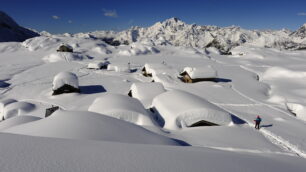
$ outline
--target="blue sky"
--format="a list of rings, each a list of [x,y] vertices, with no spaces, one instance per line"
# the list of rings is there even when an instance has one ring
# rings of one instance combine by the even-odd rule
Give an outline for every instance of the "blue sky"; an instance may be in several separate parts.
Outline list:
[[[306,22],[306,0],[183,0],[154,0],[150,1],[144,0],[124,0],[120,1],[116,0],[76,0],[72,1],[64,0],[1,0],[0,9],[8,14],[16,20],[20,25],[38,30],[39,31],[45,30],[54,33],[61,33],[68,32],[72,33],[99,30],[121,30],[126,29],[132,26],[149,26],[158,21],[162,21],[171,17],[177,17],[189,24],[194,23],[201,25],[210,25],[225,26],[236,25],[248,29],[279,29],[286,28],[294,30]]]

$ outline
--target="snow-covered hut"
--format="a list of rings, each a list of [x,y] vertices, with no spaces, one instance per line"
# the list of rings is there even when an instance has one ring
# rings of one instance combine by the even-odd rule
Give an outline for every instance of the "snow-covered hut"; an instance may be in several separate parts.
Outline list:
[[[73,52],[73,47],[67,44],[63,44],[58,48],[57,52]]]
[[[225,125],[229,125],[232,121],[232,116],[231,114],[212,104],[206,100],[202,98],[187,92],[183,91],[176,90],[172,90],[159,95],[154,98],[152,105],[155,109],[160,115],[163,119],[164,123],[164,128],[170,129],[174,129],[188,127],[204,126]]]
[[[153,125],[148,113],[143,106],[140,101],[134,98],[132,98],[128,96],[117,94],[106,94],[101,97],[96,98],[94,102],[91,105],[88,110],[92,112],[94,112],[120,119],[139,125]]]
[[[53,81],[53,85],[52,90],[53,88],[53,94],[51,95],[57,95],[65,93],[71,93],[75,92],[79,93],[80,91],[79,87],[78,78],[74,73],[68,72],[61,72],[55,76]]]
[[[4,119],[7,119],[16,116],[27,115],[27,114],[35,109],[35,105],[30,103],[24,102],[13,102],[15,103],[11,103],[4,107],[3,114]]]
[[[90,69],[97,69],[95,70],[103,69],[107,69],[107,67],[109,64],[109,62],[107,61],[103,61],[105,62],[93,62],[88,64],[87,68]]]
[[[3,99],[5,100],[1,100],[0,103],[0,121],[3,120],[4,120],[4,108],[8,105],[12,103],[18,102],[14,99]]]
[[[161,83],[156,82],[152,82],[150,83],[133,83],[128,94],[131,97],[133,97],[137,99],[147,108],[151,106],[153,98],[160,94],[165,92],[166,91],[164,87]]]
[[[215,81],[217,77],[218,77],[217,72],[213,67],[209,65],[210,66],[200,67],[196,67],[198,68],[192,67],[185,67],[183,71],[180,75],[183,82],[188,83],[193,83],[203,81]]]
[[[147,77],[152,77],[152,75],[155,75],[159,73],[164,73],[165,70],[169,68],[167,65],[160,63],[162,64],[150,64],[146,63],[142,69],[142,74]]]

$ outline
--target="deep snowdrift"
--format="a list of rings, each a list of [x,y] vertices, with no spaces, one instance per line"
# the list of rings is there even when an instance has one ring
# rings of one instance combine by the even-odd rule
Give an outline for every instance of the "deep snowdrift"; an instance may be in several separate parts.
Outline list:
[[[187,127],[192,125],[202,120],[220,125],[228,125],[232,123],[232,115],[218,107],[199,97],[195,95],[183,91],[173,90],[174,91],[169,91],[158,96],[153,99],[153,106],[159,113],[165,122],[164,128],[171,129],[175,129]]]
[[[50,116],[44,119],[10,128],[2,132],[10,133],[44,137],[67,138],[71,139],[88,140],[95,140],[108,141],[130,143],[150,144],[167,145],[179,145],[177,142],[171,139],[164,136],[158,135],[147,130],[139,126],[120,120],[114,118],[108,117],[104,115],[91,112],[63,111],[58,111]]]
[[[107,94],[102,96],[95,99],[95,100],[89,108],[89,111],[107,115],[116,118],[140,125],[148,125],[153,126],[153,124],[148,113],[144,108],[142,104],[138,100],[124,95],[114,94]]]

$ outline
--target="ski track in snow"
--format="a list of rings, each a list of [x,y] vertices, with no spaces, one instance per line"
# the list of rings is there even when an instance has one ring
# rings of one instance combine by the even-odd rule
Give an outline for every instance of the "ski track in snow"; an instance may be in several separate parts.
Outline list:
[[[262,128],[262,129],[259,130],[266,138],[274,144],[275,144],[287,151],[289,151],[301,157],[306,158],[306,153],[302,150],[296,147],[298,146],[291,144],[291,143],[280,136],[277,135],[272,132]],[[281,110],[271,105],[263,103],[249,97],[242,93],[234,87],[234,85],[233,84],[231,88],[232,88],[236,93],[245,98],[255,103],[253,104],[245,104],[239,106],[241,106],[265,106],[272,109],[291,117],[292,115]],[[241,118],[246,121],[249,125],[249,126],[253,127],[253,125],[252,121],[250,121],[242,117],[244,116],[240,115],[237,115]],[[232,113],[231,110],[230,110],[223,106],[223,108],[233,114],[235,114],[236,113]],[[229,104],[215,104],[218,105],[222,105],[233,106],[233,105]],[[234,105],[234,106],[238,106],[240,105]]]

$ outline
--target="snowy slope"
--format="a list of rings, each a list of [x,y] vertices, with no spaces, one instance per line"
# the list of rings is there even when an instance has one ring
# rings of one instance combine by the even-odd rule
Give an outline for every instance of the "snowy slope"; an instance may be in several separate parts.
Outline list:
[[[12,41],[17,42],[21,42],[27,39],[32,37],[39,36],[39,34],[35,32],[28,29],[26,29],[20,26],[10,17],[5,13],[1,11],[0,12],[0,42],[7,42]]]

